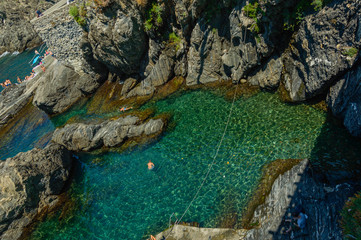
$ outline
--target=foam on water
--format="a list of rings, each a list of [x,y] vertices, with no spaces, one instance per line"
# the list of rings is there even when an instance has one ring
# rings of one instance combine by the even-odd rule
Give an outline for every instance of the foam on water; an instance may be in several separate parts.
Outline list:
[[[4,53],[0,55],[0,59],[1,58],[11,53],[9,52],[5,51],[7,52],[4,52]]]

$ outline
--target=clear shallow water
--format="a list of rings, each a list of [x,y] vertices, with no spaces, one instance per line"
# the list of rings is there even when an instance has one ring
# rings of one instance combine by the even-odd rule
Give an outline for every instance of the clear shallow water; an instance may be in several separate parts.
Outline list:
[[[176,126],[169,131],[157,142],[122,154],[110,153],[99,155],[81,154],[80,159],[82,163],[76,178],[71,187],[71,191],[79,206],[77,210],[59,223],[57,216],[50,218],[39,226],[32,235],[32,239],[140,239],[163,230],[167,227],[170,215],[174,212],[178,219],[191,201],[211,162],[222,134],[231,104],[218,95],[203,91],[194,91],[183,94],[177,94],[165,100],[154,103],[159,112],[170,112],[174,114],[173,122]],[[326,118],[325,114],[304,105],[290,107],[279,102],[275,95],[262,93],[246,100],[237,100],[227,133],[213,169],[199,195],[182,220],[199,222],[204,227],[215,227],[222,223],[224,214],[230,211],[240,213],[260,177],[260,169],[265,163],[280,158],[302,158],[309,157]],[[148,171],[146,164],[150,158],[156,165],[155,171]],[[153,107],[150,103],[147,107]]]
[[[4,160],[7,158],[12,157],[21,152],[25,152],[34,148],[35,147],[41,148],[45,147],[50,140],[52,133],[55,129],[55,128],[47,115],[33,106],[28,106],[27,110],[25,115],[22,114],[9,124],[6,128],[6,130],[3,129],[0,144],[0,160]]]
[[[34,51],[46,48],[42,46],[31,49],[29,49],[19,54],[14,54],[10,53],[2,56],[1,58],[0,56],[0,82],[4,82],[8,78],[13,84],[17,83],[17,76],[19,76],[22,80],[26,77],[24,76],[30,75],[31,72],[33,67],[35,67],[28,63],[31,61],[35,54]],[[39,53],[44,54],[45,49]],[[0,85],[0,92],[3,89]]]

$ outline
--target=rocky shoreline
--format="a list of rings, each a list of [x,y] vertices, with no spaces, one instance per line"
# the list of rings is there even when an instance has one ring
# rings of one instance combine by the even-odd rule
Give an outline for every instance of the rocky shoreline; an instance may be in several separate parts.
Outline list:
[[[347,182],[336,185],[332,185],[316,181],[312,167],[306,158],[284,173],[279,175],[273,183],[271,191],[265,198],[265,202],[257,207],[250,222],[253,223],[252,229],[225,229],[203,228],[181,225],[177,225],[161,233],[157,234],[156,238],[161,240],[164,235],[170,240],[182,239],[186,240],[199,239],[227,239],[231,240],[248,239],[308,239],[312,240],[317,239],[343,239],[341,228],[339,226],[339,221],[340,217],[339,213],[348,197],[352,196],[357,189],[360,189],[360,185],[355,182]],[[308,217],[306,230],[300,231],[293,231],[289,234],[285,234],[285,230],[287,230],[289,225],[285,220],[292,217],[291,213],[297,205],[303,206]]]
[[[342,119],[344,125],[353,136],[361,137],[360,61],[361,37],[361,5],[358,0],[333,0],[319,10],[307,10],[293,33],[285,29],[284,10],[291,16],[298,0],[263,1],[253,5],[246,1],[223,1],[215,6],[201,0],[193,1],[181,0],[152,2],[160,8],[158,19],[167,16],[167,23],[147,18],[151,12],[151,3],[143,4],[139,1],[112,0],[102,5],[90,4],[85,7],[85,24],[81,26],[69,15],[69,7],[65,6],[49,15],[33,20],[30,28],[26,23],[19,31],[24,27],[30,31],[16,43],[0,37],[0,52],[26,48],[45,41],[58,58],[45,60],[47,72],[24,84],[6,89],[0,95],[0,126],[4,126],[30,102],[49,115],[62,113],[82,98],[93,93],[107,81],[120,83],[120,91],[115,86],[109,96],[117,95],[116,103],[136,103],[155,95],[174,90],[171,84],[177,83],[174,77],[180,77],[187,87],[223,81],[257,86],[263,90],[277,91],[284,101],[296,103],[321,98],[327,102],[328,108],[335,117]],[[29,225],[39,209],[57,202],[55,195],[60,194],[68,178],[71,165],[70,151],[88,151],[125,145],[128,139],[157,137],[165,128],[167,119],[152,119],[129,115],[95,124],[69,124],[56,130],[52,138],[53,142],[43,150],[35,149],[2,162],[0,167],[3,172],[0,180],[4,185],[0,201],[3,210],[0,229],[1,239],[20,239],[24,226]],[[167,239],[208,239],[208,237],[234,239],[285,239],[283,221],[294,205],[302,204],[311,219],[305,239],[343,239],[338,223],[339,212],[345,200],[359,188],[358,184],[348,180],[338,185],[321,182],[306,159],[278,176],[264,202],[256,208],[249,222],[258,227],[249,230],[243,229],[237,230],[203,229],[177,225]],[[11,32],[8,20],[13,10],[5,0],[5,13],[0,10],[0,20],[1,31]],[[168,235],[170,229],[158,235]],[[32,6],[40,6],[36,0]],[[143,26],[151,21],[153,25]],[[27,195],[30,188],[33,195]],[[255,13],[250,16],[251,9]]]
[[[1,206],[0,233],[1,239],[8,240],[21,239],[24,230],[44,208],[50,208],[56,205],[58,200],[58,195],[63,192],[65,184],[69,178],[72,166],[72,161],[70,152],[65,148],[57,144],[49,144],[45,149],[34,149],[25,153],[20,153],[14,157],[0,162],[0,169],[1,173],[0,180],[2,188],[0,198]]]

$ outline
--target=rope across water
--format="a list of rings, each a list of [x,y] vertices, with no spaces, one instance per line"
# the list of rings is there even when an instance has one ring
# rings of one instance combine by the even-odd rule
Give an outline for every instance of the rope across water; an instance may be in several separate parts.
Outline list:
[[[166,239],[168,238],[174,227],[174,226],[179,224],[185,215],[186,214],[196,198],[197,198],[199,193],[208,177],[210,172],[211,171],[219,152],[220,148],[222,145],[229,124],[233,109],[236,97],[239,84],[239,81],[237,81],[236,89],[235,90],[231,107],[228,116],[225,128],[224,129],[223,134],[217,148],[217,150],[210,165],[206,174],[202,182],[193,198],[182,215],[179,219],[177,219],[165,238]],[[242,40],[243,45],[245,44],[247,29],[246,28],[244,29],[243,42]],[[246,58],[248,58],[247,51],[245,54]],[[248,12],[246,12],[246,16],[248,17]],[[242,61],[241,64],[242,66]]]

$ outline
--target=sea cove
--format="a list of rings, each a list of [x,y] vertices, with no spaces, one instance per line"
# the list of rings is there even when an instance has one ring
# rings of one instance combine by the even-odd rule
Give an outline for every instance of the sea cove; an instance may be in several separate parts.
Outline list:
[[[0,97],[0,240],[72,239],[231,240],[276,239],[360,239],[361,235],[359,218],[361,209],[361,87],[361,5],[358,0],[291,0],[287,1],[233,0],[216,1],[114,0],[33,0],[17,2],[2,0],[0,4],[0,80],[5,82]]]
[[[173,114],[172,127],[156,142],[121,153],[109,153],[97,155],[80,154],[77,176],[72,184],[70,192],[76,204],[76,208],[59,221],[59,214],[51,217],[34,231],[31,239],[119,239],[120,235],[127,239],[140,239],[167,228],[170,215],[174,212],[179,218],[193,197],[203,178],[214,155],[224,129],[231,103],[218,94],[200,90],[176,94],[164,100],[143,107],[155,107],[158,113],[166,112]],[[242,98],[236,101],[228,130],[215,164],[199,196],[183,219],[187,222],[199,222],[202,227],[239,227],[242,211],[259,180],[261,167],[268,162],[281,158],[310,158],[326,120],[326,114],[321,111],[305,105],[290,106],[280,102],[275,94],[261,93],[247,99]],[[150,158],[156,165],[155,171],[148,171],[146,165]],[[337,130],[338,126],[330,125],[330,131],[339,131],[347,137],[345,130]]]

